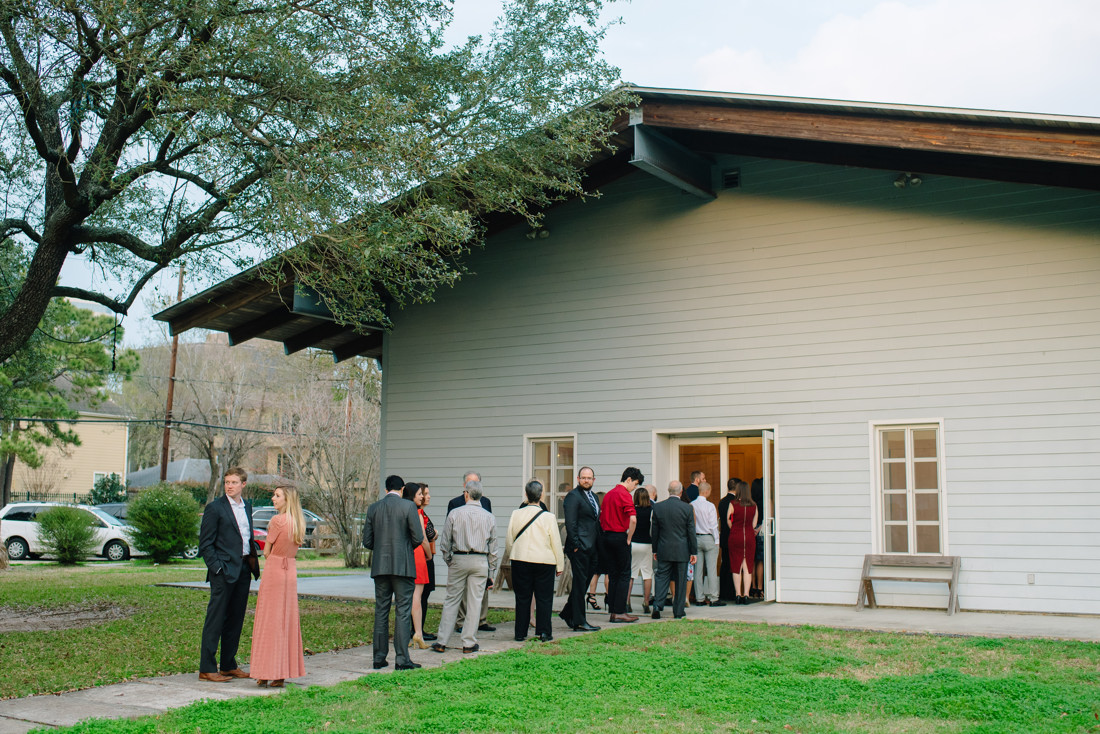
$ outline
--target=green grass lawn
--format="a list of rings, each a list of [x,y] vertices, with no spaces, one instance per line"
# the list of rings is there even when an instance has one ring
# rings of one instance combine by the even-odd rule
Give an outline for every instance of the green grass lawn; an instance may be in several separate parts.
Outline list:
[[[201,581],[206,577],[202,562],[155,566],[146,560],[121,566],[95,564],[66,568],[51,564],[19,565],[0,575],[0,618],[46,619],[50,611],[101,610],[105,618],[116,612],[122,617],[75,629],[0,632],[0,698],[64,691],[139,678],[198,670],[199,641],[209,595],[205,591],[154,586],[160,582]],[[374,603],[305,599],[300,602],[303,638],[307,652],[318,652],[370,644]],[[240,647],[239,662],[247,663],[251,640],[255,596],[250,601]],[[439,608],[429,607],[429,630],[438,625]],[[302,575],[323,573],[326,566],[315,561]],[[491,620],[512,619],[511,612],[492,610]]]
[[[64,731],[125,733],[152,732],[387,732],[943,732],[1023,733],[1042,732],[1100,732],[1100,644],[906,635],[694,621],[668,622],[605,631],[548,644],[530,643],[520,650],[458,662],[439,669],[369,676],[333,687],[289,690],[277,696],[198,704],[147,719],[88,723]]]

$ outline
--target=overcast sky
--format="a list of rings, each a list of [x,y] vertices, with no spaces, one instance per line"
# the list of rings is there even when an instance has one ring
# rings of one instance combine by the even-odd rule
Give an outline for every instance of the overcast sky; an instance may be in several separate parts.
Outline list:
[[[605,17],[623,21],[609,30],[604,48],[608,59],[621,68],[623,80],[641,86],[1029,112],[1100,117],[1100,0],[752,0],[636,0],[609,4]],[[455,0],[456,12],[452,33],[458,37],[487,32],[499,8],[498,0]],[[144,341],[150,330],[146,308],[126,319],[127,342]],[[160,289],[175,296],[175,273],[164,276]],[[69,269],[72,281],[80,277],[79,267]]]

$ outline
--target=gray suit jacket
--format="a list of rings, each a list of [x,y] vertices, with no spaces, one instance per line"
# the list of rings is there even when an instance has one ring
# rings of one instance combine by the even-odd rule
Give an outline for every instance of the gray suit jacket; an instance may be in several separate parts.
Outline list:
[[[363,546],[373,551],[371,566],[371,577],[388,575],[416,577],[414,549],[423,542],[423,529],[414,503],[396,494],[387,493],[383,498],[370,505],[367,511],[363,531]]]
[[[693,508],[690,504],[680,501],[678,497],[670,497],[666,500],[653,504],[651,527],[652,546],[658,561],[685,562],[689,561],[691,555],[697,555],[697,543]]]

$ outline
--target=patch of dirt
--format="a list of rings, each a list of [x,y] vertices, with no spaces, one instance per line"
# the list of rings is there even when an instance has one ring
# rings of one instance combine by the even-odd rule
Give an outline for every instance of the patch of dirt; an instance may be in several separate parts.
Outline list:
[[[106,602],[92,603],[45,608],[41,607],[0,607],[0,632],[53,631],[86,627],[126,618],[134,613],[135,609]]]

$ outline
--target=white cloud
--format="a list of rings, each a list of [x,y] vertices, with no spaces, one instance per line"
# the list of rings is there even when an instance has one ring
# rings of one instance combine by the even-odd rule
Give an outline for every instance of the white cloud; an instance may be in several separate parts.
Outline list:
[[[691,74],[700,88],[740,92],[1089,115],[1100,116],[1100,97],[1096,73],[1100,66],[1100,4],[1089,0],[1047,0],[1042,4],[1029,0],[932,0],[928,2],[894,2],[881,2],[859,16],[838,15],[821,24],[808,42],[786,54],[724,46],[695,59]]]

